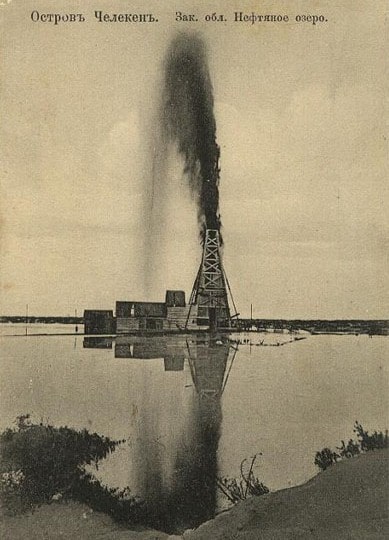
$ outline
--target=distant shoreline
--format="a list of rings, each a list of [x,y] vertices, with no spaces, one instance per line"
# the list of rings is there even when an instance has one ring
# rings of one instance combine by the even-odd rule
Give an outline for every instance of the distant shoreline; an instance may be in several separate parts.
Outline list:
[[[233,331],[249,331],[251,330],[259,332],[283,332],[306,331],[312,334],[350,334],[389,335],[389,320],[377,319],[372,320],[352,319],[325,320],[325,319],[247,319],[245,318],[234,321]],[[0,316],[0,324],[59,324],[80,325],[85,323],[83,317],[43,316],[29,316],[26,320],[26,316],[15,315],[17,316]]]

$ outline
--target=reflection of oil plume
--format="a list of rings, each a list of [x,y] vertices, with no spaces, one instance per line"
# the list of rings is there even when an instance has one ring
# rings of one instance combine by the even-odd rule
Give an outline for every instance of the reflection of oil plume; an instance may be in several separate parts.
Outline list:
[[[221,407],[219,399],[208,400],[196,396],[193,403],[191,422],[192,426],[192,432],[189,439],[181,442],[181,446],[176,457],[174,482],[168,500],[169,506],[166,513],[174,522],[169,524],[171,529],[182,530],[188,527],[197,527],[203,522],[214,517],[217,503],[217,493],[216,480],[218,472],[217,454],[222,416]]]
[[[146,501],[149,524],[155,528],[172,533],[195,527],[214,516],[217,502],[216,482],[217,472],[217,451],[220,434],[221,418],[220,401],[215,401],[210,407],[197,396],[193,396],[190,406],[188,425],[180,432],[175,444],[166,444],[165,449],[160,445],[150,444],[150,429],[146,432],[143,440],[139,441],[143,447],[141,474],[138,478],[142,483],[142,498]]]
[[[220,399],[222,394],[230,348],[228,345],[211,345],[208,341],[199,343],[199,337],[176,336],[158,338],[145,338],[122,336],[115,341],[115,358],[127,358],[134,363],[133,377],[137,380],[138,391],[131,418],[134,431],[130,441],[130,465],[128,482],[133,493],[141,497],[146,503],[148,522],[152,527],[170,532],[174,532],[197,526],[204,521],[213,517],[216,509],[217,495],[216,483],[217,473],[217,453],[221,428],[222,416]]]
[[[187,426],[179,435],[175,448],[171,448],[173,457],[173,470],[168,482],[161,480],[160,471],[155,475],[152,500],[148,499],[153,526],[169,532],[175,532],[198,526],[215,515],[217,500],[217,490],[216,481],[218,472],[217,453],[221,429],[222,415],[220,400],[229,352],[229,346],[212,347],[208,343],[191,347],[189,360],[192,378],[196,391],[191,397],[188,409]]]
[[[153,506],[161,493],[163,493],[163,460],[162,449],[158,443],[158,434],[160,430],[159,408],[156,406],[155,397],[159,397],[159,385],[155,385],[155,379],[146,371],[142,371],[142,385],[139,389],[139,404],[137,416],[137,435],[134,443],[136,446],[133,458],[134,464],[136,494]],[[162,401],[161,406],[165,404]]]

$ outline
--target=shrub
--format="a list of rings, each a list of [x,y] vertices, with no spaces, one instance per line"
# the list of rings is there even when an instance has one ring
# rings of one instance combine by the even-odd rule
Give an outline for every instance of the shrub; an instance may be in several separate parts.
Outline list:
[[[358,440],[349,439],[347,446],[342,439],[340,447],[336,447],[339,453],[337,453],[328,448],[325,448],[320,451],[316,452],[314,463],[323,471],[335,463],[340,459],[347,459],[355,456],[361,453],[389,447],[389,442],[388,431],[382,432],[375,431],[370,435],[357,420],[354,426],[354,431],[357,435]]]
[[[358,435],[359,443],[360,448],[362,452],[370,451],[378,449],[389,448],[389,443],[388,430],[385,431],[385,434],[381,432],[374,431],[371,435],[363,429],[362,425],[356,420],[354,427],[354,432]]]
[[[122,521],[136,521],[141,512],[142,504],[136,497],[131,497],[129,487],[122,491],[102,486],[96,478],[85,470],[85,466],[93,464],[98,468],[99,461],[115,450],[125,440],[115,440],[89,432],[85,429],[79,431],[66,427],[55,428],[51,425],[35,424],[31,422],[29,415],[17,417],[16,428],[6,429],[0,436],[1,453],[0,458],[0,488],[3,500],[9,511],[13,512],[27,509],[63,497],[86,503],[96,510],[104,511]]]
[[[241,473],[241,478],[239,481],[234,478],[230,478],[226,477],[222,478],[217,478],[217,485],[221,492],[226,496],[228,500],[234,504],[251,496],[260,496],[269,493],[269,488],[262,483],[254,474],[253,469],[257,454],[251,458],[248,474],[244,472],[244,467],[248,460],[244,459],[241,463],[240,469]]]
[[[348,458],[353,457],[356,455],[360,454],[361,450],[359,444],[351,439],[350,439],[346,446],[345,442],[342,439],[341,444],[341,446],[336,448],[339,450],[339,454],[341,458]]]
[[[316,453],[314,463],[323,471],[335,463],[336,463],[339,458],[339,455],[335,452],[328,448],[324,448]]]

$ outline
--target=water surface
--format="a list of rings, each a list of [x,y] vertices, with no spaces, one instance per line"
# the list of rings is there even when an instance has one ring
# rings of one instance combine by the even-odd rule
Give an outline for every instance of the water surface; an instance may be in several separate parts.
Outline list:
[[[315,452],[326,446],[334,447],[343,439],[353,437],[352,426],[357,419],[368,429],[385,429],[388,409],[386,364],[389,350],[389,339],[385,337],[312,335],[298,342],[288,335],[249,335],[241,337],[267,346],[218,342],[192,336],[141,338],[103,338],[62,335],[1,337],[0,387],[1,429],[11,426],[17,415],[28,413],[36,420],[79,429],[83,427],[114,439],[128,440],[104,462],[97,473],[104,483],[120,487],[130,486],[132,492],[148,501],[161,528],[176,530],[196,525],[211,517],[225,502],[215,483],[216,476],[238,477],[242,459],[261,452],[256,468],[256,475],[273,490],[304,482],[316,473],[313,461]]]

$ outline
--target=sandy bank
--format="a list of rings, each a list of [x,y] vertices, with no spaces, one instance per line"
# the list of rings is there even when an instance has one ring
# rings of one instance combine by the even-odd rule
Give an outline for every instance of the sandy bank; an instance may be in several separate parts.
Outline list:
[[[339,463],[303,485],[245,501],[193,531],[187,531],[182,537],[186,540],[242,540],[313,539],[389,539],[388,502],[389,450],[381,450]],[[167,540],[168,535],[154,531],[130,531],[119,527],[106,516],[92,512],[84,505],[55,503],[39,508],[32,514],[15,517],[2,517],[0,525],[0,537],[5,540],[77,539],[132,540]]]
[[[203,525],[195,531],[184,535],[185,540],[242,540],[313,539],[378,539],[389,538],[388,515],[388,502],[389,450],[381,450],[363,455],[340,463],[321,473],[305,484],[297,487],[280,491],[258,498],[252,498],[236,506],[230,511]]]
[[[136,530],[132,531],[123,528],[113,522],[110,517],[103,514],[91,511],[87,506],[73,502],[69,503],[54,503],[50,505],[43,505],[31,513],[15,517],[2,516],[0,524],[0,540],[55,540],[59,539],[72,540],[165,540],[169,535],[160,532],[147,530]]]

